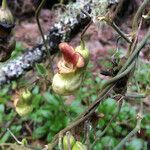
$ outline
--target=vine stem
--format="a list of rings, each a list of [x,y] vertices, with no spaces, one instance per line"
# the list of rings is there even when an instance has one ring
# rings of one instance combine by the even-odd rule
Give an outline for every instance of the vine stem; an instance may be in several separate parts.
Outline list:
[[[108,24],[121,36],[126,42],[131,43],[130,39],[126,36],[124,32],[120,30],[120,28],[113,22],[111,18],[110,19],[108,15],[104,17],[98,17],[98,20],[103,20],[107,22],[107,24]]]
[[[111,26],[123,39],[129,43],[131,43],[131,40],[122,32],[124,31],[121,31],[117,25],[116,25],[114,21],[113,23],[112,21]]]
[[[139,18],[142,18],[139,16],[143,16],[142,15],[143,10],[147,7],[145,6],[148,5],[149,1],[150,3],[150,0],[144,0],[144,1],[139,8],[136,13],[133,19],[132,28],[133,36],[135,32],[138,28],[138,22]]]
[[[144,37],[142,41],[138,44],[136,48],[132,54],[128,59],[125,64],[121,69],[119,72],[119,73],[123,71],[131,64],[134,59],[139,53],[144,46],[147,42],[147,41],[150,37],[150,28],[149,28],[147,33]]]
[[[110,79],[105,82],[107,83],[104,83],[102,89],[111,83],[113,83],[120,79],[129,73],[135,65],[135,62],[133,63],[123,72]]]
[[[41,24],[40,26],[39,16],[41,9],[44,5],[46,1],[47,0],[42,0],[35,13],[35,15],[38,27],[42,37],[44,45],[49,56],[50,70],[51,68],[52,77],[54,74],[54,73],[52,65],[51,55],[49,50],[47,46],[47,41],[45,39],[42,29]]]
[[[84,29],[81,34],[81,38],[80,36],[81,39],[81,43],[82,49],[85,49],[85,46],[84,37],[83,37],[85,33],[90,26],[93,22],[91,19],[90,15],[85,11],[83,10],[80,11],[87,16],[91,21],[89,23]]]
[[[134,129],[120,142],[113,150],[120,150],[123,146],[128,140],[130,138],[134,135],[139,131],[141,126],[141,122],[143,118],[143,104],[141,101],[141,105],[139,113],[137,115],[137,123]]]

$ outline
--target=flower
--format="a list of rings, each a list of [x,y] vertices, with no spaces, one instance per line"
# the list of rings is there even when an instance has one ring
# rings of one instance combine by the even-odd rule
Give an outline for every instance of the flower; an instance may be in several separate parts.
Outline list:
[[[54,92],[61,95],[69,95],[73,93],[75,91],[81,86],[83,79],[85,70],[89,60],[89,50],[86,48],[82,48],[82,46],[79,46],[76,48],[75,49],[72,47],[67,43],[60,43],[59,46],[59,48],[62,54],[62,58],[60,60],[57,65],[58,67],[58,73],[55,74],[53,78],[52,87]]]

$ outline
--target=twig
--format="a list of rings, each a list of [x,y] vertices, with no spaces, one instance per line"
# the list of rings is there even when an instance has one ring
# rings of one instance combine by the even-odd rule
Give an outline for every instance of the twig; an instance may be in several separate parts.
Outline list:
[[[131,56],[129,55],[132,54],[136,47],[138,42],[139,31],[140,31],[142,24],[142,19],[141,19],[138,29],[136,32],[136,34],[135,32],[133,37],[132,35],[132,43],[131,43],[127,52],[126,55],[127,57]]]
[[[99,20],[103,20],[107,22],[107,24],[111,26],[124,40],[125,38],[125,42],[126,41],[129,43],[131,43],[130,39],[126,38],[128,37],[122,32],[124,31],[121,31],[119,27],[113,22],[111,18],[109,18],[109,15],[104,16],[106,17],[98,17]]]
[[[112,22],[111,25],[114,30],[124,39],[126,40],[124,41],[128,41],[126,42],[131,43],[131,40],[128,38],[127,37],[123,32],[124,31],[121,31],[117,25],[116,26],[115,22]]]
[[[134,99],[137,98],[145,98],[147,96],[145,94],[133,93],[126,93],[125,98],[125,99],[134,98]]]
[[[19,149],[24,150],[32,150],[28,148],[27,148],[22,145],[19,145],[11,143],[2,143],[1,145],[0,143],[0,148],[1,150],[5,150],[8,149],[9,146],[9,149],[14,150],[21,150]],[[3,147],[4,147],[4,148],[3,149]],[[6,147],[7,147],[7,148],[6,149]]]
[[[8,147],[12,150],[42,150],[40,148],[36,148],[29,145],[25,146],[23,145],[19,145],[12,143],[2,143],[1,145],[0,143],[0,148],[3,147]],[[5,149],[7,148],[3,149],[1,150],[7,150]]]
[[[11,132],[9,128],[7,128],[7,130],[17,143],[20,145],[23,143],[17,139],[15,135]]]
[[[115,21],[115,17],[116,18],[118,13],[122,7],[125,0],[119,0],[119,3],[111,17],[113,21],[114,19]]]
[[[142,17],[142,13],[143,11],[146,7],[146,5],[148,5],[149,1],[150,3],[150,0],[144,0],[144,1],[139,8],[135,15],[133,19],[132,28],[133,35],[135,33],[138,28],[138,20]]]
[[[107,82],[103,84],[102,89],[107,86],[111,83],[113,83],[117,81],[126,75],[132,70],[135,65],[135,63],[132,63],[125,71],[121,73],[110,79],[106,81]]]
[[[90,141],[90,129],[91,125],[89,120],[86,120],[84,126],[85,142],[86,146],[87,146],[87,150],[91,150]]]
[[[141,101],[141,105],[139,113],[137,115],[137,123],[134,129],[120,142],[113,150],[120,150],[123,146],[129,139],[130,138],[134,135],[140,130],[142,118],[143,118],[143,104]]]
[[[67,139],[68,149],[69,150],[71,150],[70,139],[70,132],[66,132]]]
[[[133,61],[136,56],[137,58],[137,56],[141,50],[147,42],[147,41],[150,37],[150,28],[149,28],[147,33],[144,37],[142,41],[138,44],[136,48],[132,54],[126,62],[124,66],[123,66],[119,72],[119,73],[125,70]]]

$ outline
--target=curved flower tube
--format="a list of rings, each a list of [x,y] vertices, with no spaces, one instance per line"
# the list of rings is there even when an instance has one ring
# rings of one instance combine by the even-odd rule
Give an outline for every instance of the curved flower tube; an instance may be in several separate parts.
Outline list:
[[[54,92],[61,95],[70,95],[80,87],[82,83],[84,75],[85,70],[89,60],[89,50],[85,48],[83,50],[82,46],[79,46],[76,48],[75,49],[66,43],[60,43],[59,46],[59,48],[62,54],[62,57],[60,61],[59,61],[57,65],[58,67],[58,73],[55,74],[53,79],[52,86]]]

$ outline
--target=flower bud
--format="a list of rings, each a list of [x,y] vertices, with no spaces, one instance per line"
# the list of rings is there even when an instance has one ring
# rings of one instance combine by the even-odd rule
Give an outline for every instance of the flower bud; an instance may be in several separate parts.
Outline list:
[[[78,141],[77,140],[72,149],[73,150],[87,150],[87,147],[85,145]]]
[[[12,51],[15,49],[16,42],[14,38],[12,30],[14,27],[14,19],[12,14],[7,6],[7,2],[8,1],[4,0],[2,1],[2,5],[0,9],[0,62],[3,62],[9,59],[11,56]]]
[[[66,135],[63,137],[63,148],[64,150],[68,150],[69,148],[69,143],[70,145],[71,150],[72,148],[75,143],[75,138],[70,134]]]
[[[17,105],[16,110],[17,113],[21,116],[26,116],[33,111],[33,107],[29,105],[27,105],[23,104],[25,105],[20,106],[22,105]]]
[[[21,94],[21,96],[20,94],[18,98],[15,102],[16,112],[21,116],[25,116],[32,112],[33,108],[32,103],[32,95],[30,91],[28,89],[27,91],[23,91]]]
[[[12,14],[7,5],[7,1],[5,0],[3,0],[2,3],[2,5],[0,9],[0,36],[3,37],[8,36],[6,35],[10,34],[11,30],[14,26],[14,19]]]
[[[32,93],[28,90],[27,90],[23,92],[22,95],[23,100],[27,102],[30,100],[31,100],[32,96]]]
[[[80,53],[83,57],[85,61],[85,66],[88,64],[89,60],[89,51],[85,46],[84,50],[81,45],[75,48],[76,53],[77,52]]]

